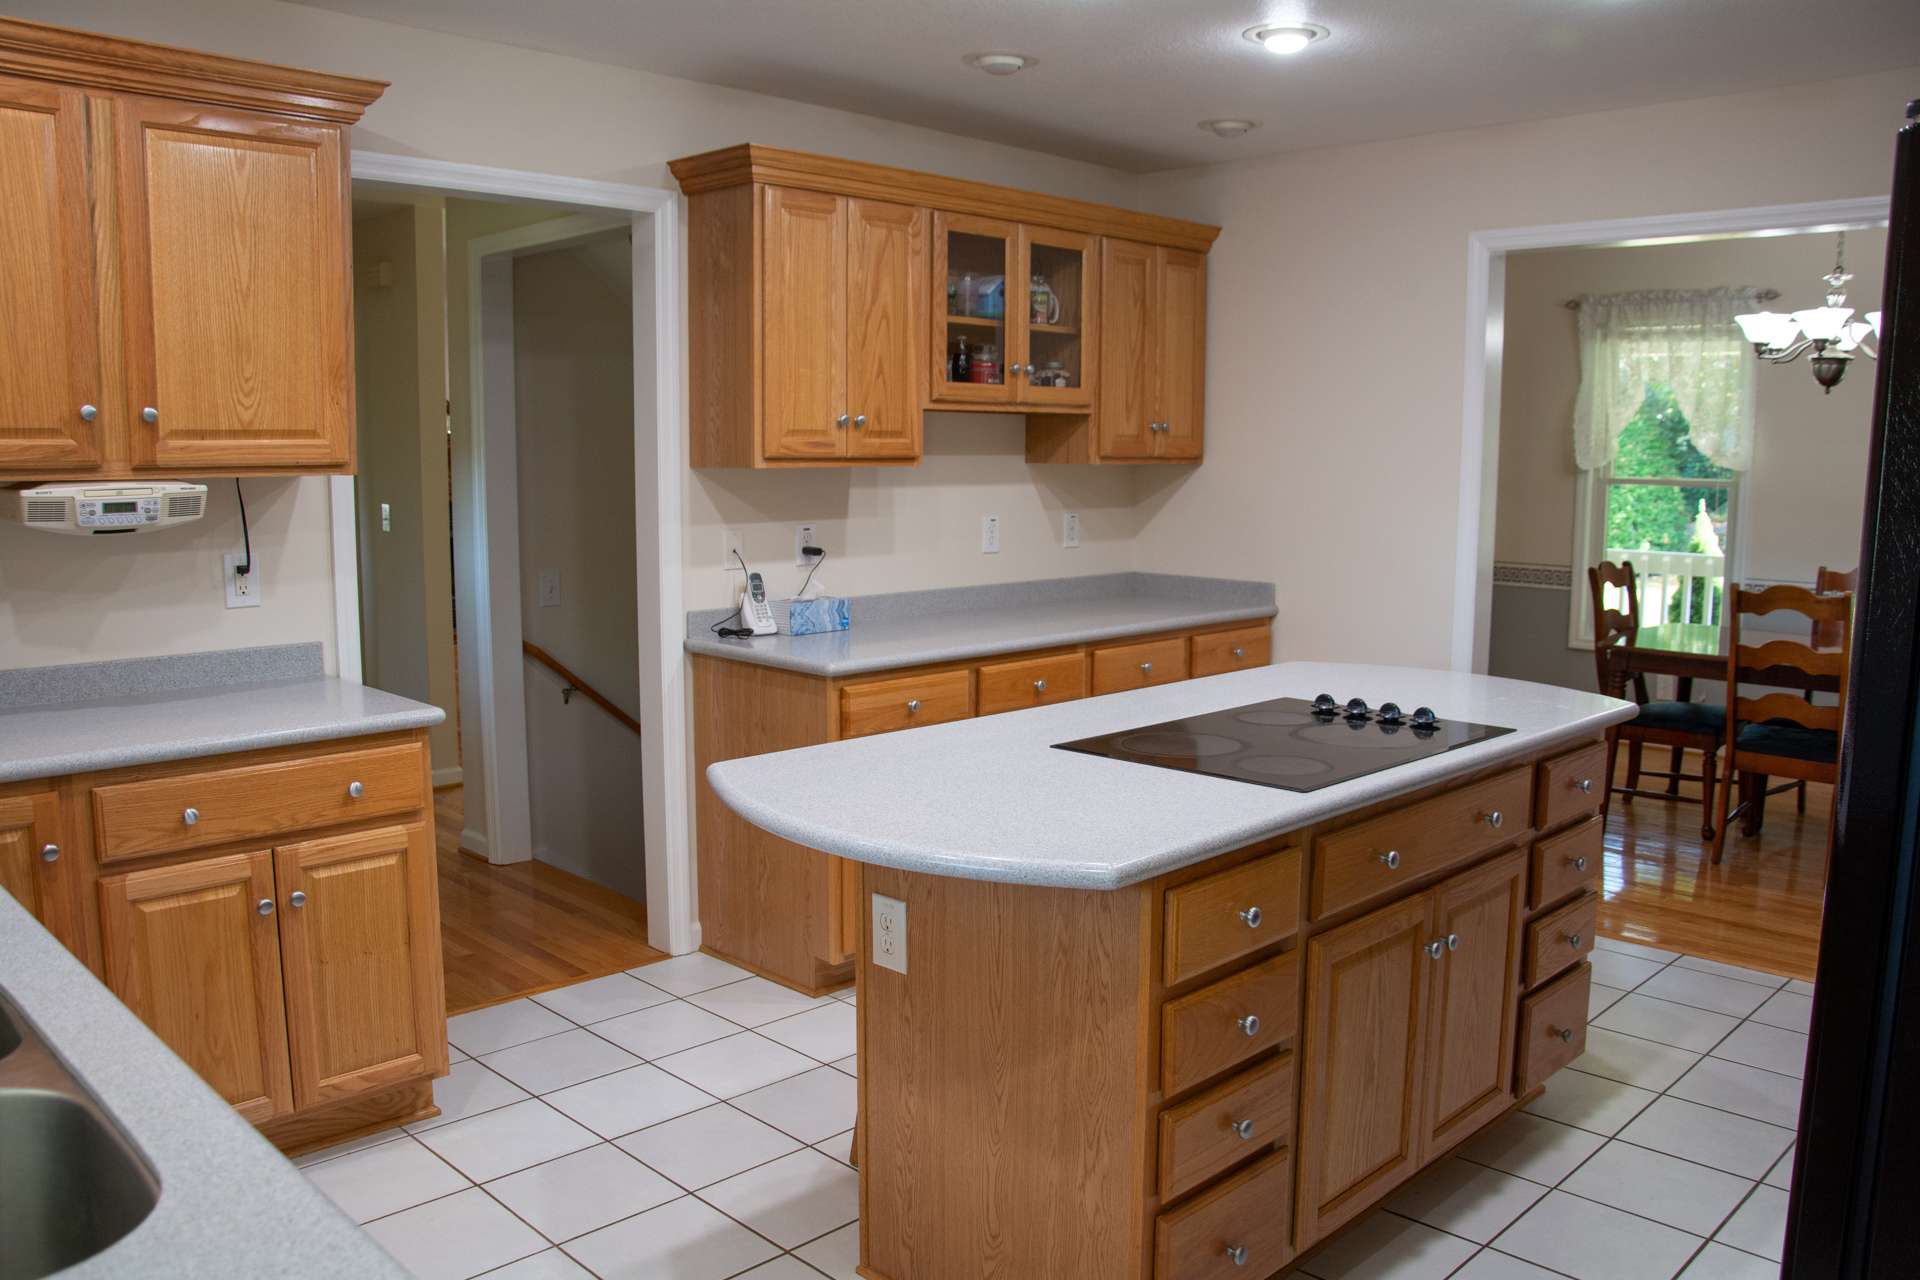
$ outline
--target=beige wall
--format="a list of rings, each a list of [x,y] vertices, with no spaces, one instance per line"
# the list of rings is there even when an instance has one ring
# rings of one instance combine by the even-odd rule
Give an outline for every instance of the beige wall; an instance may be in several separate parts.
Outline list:
[[[1286,657],[1445,665],[1451,650],[1459,508],[1468,236],[1478,230],[1885,194],[1889,188],[1892,136],[1916,79],[1912,70],[1773,91],[1301,153],[1279,159],[1157,175],[1142,181],[1143,199],[1155,208],[1223,224],[1209,269],[1208,461],[1166,498],[1144,532],[1137,567],[1274,579],[1281,594],[1277,646]]]

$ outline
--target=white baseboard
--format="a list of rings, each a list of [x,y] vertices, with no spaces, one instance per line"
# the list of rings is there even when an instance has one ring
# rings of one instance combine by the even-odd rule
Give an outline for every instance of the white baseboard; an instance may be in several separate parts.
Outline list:
[[[432,773],[432,786],[436,789],[463,784],[463,768],[457,765],[449,767],[435,768]]]
[[[486,857],[490,853],[488,840],[485,833],[470,828],[462,829],[459,842],[459,847],[470,852]]]

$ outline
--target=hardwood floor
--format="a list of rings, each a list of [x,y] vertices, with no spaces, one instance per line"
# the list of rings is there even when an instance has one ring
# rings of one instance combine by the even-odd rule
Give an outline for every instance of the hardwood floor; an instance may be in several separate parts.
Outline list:
[[[442,939],[448,1012],[455,1014],[667,958],[647,944],[645,904],[538,861],[496,866],[458,850],[458,838],[463,826],[463,791],[458,786],[435,792]]]
[[[1798,814],[1791,792],[1769,799],[1764,827],[1758,838],[1731,832],[1720,867],[1712,866],[1710,843],[1700,838],[1700,807],[1641,798],[1627,805],[1616,795],[1609,810],[1599,930],[1603,935],[1812,981],[1817,957],[1826,874],[1827,834],[1833,787],[1809,783],[1807,813]],[[1665,767],[1665,748],[1647,748]],[[1698,768],[1698,757],[1688,752],[1689,768]],[[1624,782],[1624,751],[1616,781]]]

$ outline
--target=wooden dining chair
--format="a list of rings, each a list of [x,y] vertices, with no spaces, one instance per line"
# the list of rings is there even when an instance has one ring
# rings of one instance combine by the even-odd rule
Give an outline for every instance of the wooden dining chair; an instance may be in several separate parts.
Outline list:
[[[1804,781],[1836,783],[1847,690],[1853,599],[1852,594],[1820,594],[1799,586],[1777,585],[1761,590],[1744,589],[1732,583],[1727,586],[1728,652],[1728,710],[1720,804],[1719,832],[1714,841],[1713,863],[1721,862],[1728,826],[1739,816],[1753,833],[1768,796],[1785,791]],[[1836,644],[1829,648],[1777,637],[1751,646],[1742,639],[1742,619],[1786,611],[1802,614],[1815,624],[1831,623]],[[1808,691],[1816,681],[1834,681],[1838,687],[1838,705],[1816,705]],[[1773,689],[1755,698],[1741,695],[1741,683]],[[1768,780],[1776,776],[1795,780],[1769,790]],[[1741,792],[1738,806],[1732,798],[1737,777]]]
[[[1724,708],[1688,701],[1655,701],[1650,699],[1644,674],[1634,674],[1629,692],[1640,708],[1635,717],[1609,731],[1604,816],[1616,791],[1629,804],[1634,796],[1691,803],[1695,800],[1680,793],[1686,749],[1702,752],[1699,802],[1703,810],[1702,837],[1709,840],[1716,834],[1712,819],[1716,757],[1724,737]],[[1640,623],[1637,577],[1631,561],[1617,564],[1605,561],[1587,570],[1594,615],[1596,674],[1601,692],[1611,688],[1612,649],[1636,642]],[[1643,769],[1642,754],[1647,743],[1668,746],[1672,752],[1669,770]],[[1615,763],[1620,742],[1627,743],[1628,776],[1625,787],[1614,787]],[[1643,790],[1638,785],[1643,774],[1669,783],[1664,791]],[[1608,608],[1605,589],[1610,586],[1621,592],[1623,609]]]
[[[1817,594],[1857,593],[1859,570],[1840,571],[1821,565],[1817,570],[1814,589]],[[1816,649],[1833,649],[1841,647],[1838,624],[1816,620],[1811,625],[1811,642]],[[1801,779],[1795,784],[1797,788],[1796,808],[1799,813],[1805,814],[1807,803],[1807,782]],[[1811,700],[1814,691],[1808,688],[1807,693]]]

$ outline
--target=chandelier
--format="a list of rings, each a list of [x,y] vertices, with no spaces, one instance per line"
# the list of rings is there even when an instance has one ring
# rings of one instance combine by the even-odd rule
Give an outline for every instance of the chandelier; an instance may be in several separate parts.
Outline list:
[[[1828,287],[1825,306],[1784,313],[1766,311],[1734,317],[1745,338],[1752,343],[1757,357],[1772,363],[1785,365],[1809,353],[1812,373],[1827,394],[1842,380],[1857,351],[1877,360],[1877,352],[1864,343],[1870,333],[1877,341],[1881,326],[1881,311],[1866,312],[1863,320],[1853,320],[1853,308],[1845,306],[1844,286],[1854,277],[1844,269],[1844,231],[1838,237],[1835,268],[1823,277]]]

